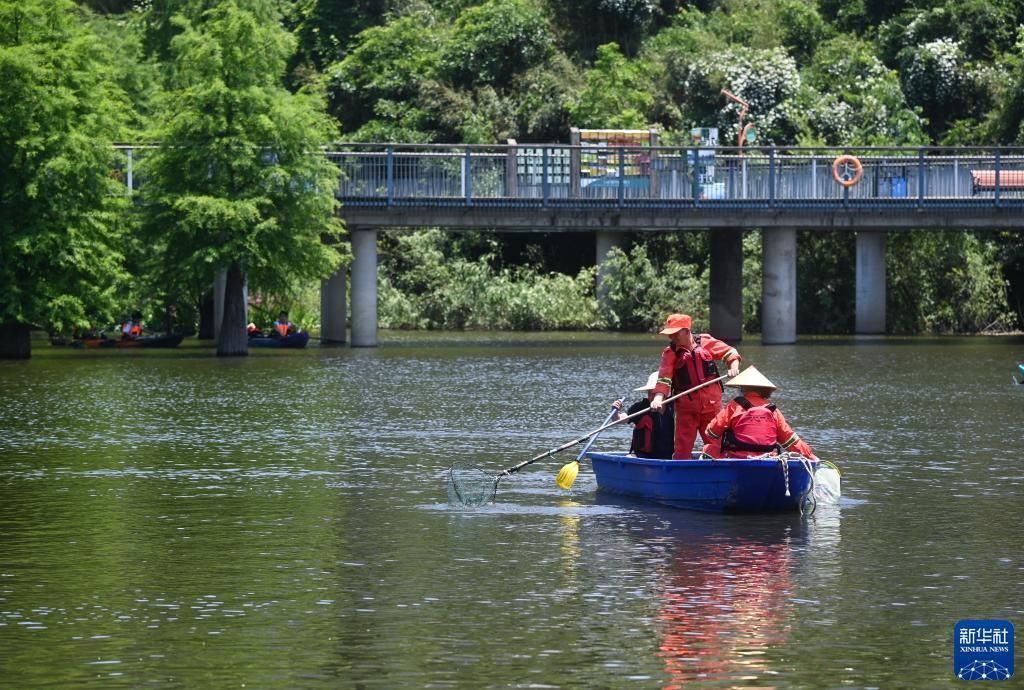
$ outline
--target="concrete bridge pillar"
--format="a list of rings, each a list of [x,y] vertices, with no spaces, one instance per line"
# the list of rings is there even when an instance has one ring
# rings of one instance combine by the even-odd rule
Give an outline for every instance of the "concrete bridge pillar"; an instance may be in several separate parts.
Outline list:
[[[730,343],[742,341],[742,229],[738,228],[711,229],[710,268],[710,333],[715,337]]]
[[[628,234],[618,231],[610,231],[598,230],[595,237],[595,259],[597,267],[596,292],[599,303],[604,304],[607,296],[607,288],[604,284],[606,278],[611,275],[605,264],[608,253],[613,247],[622,247],[626,242]]]
[[[884,334],[886,322],[886,258],[885,253],[886,235],[885,231],[858,231],[856,237],[856,287],[855,334]]]
[[[346,288],[347,268],[340,267],[329,279],[322,281],[321,286],[320,312],[321,318],[321,344],[338,344],[347,342],[347,295]]]
[[[376,347],[378,343],[377,284],[377,231],[373,229],[351,229],[351,242],[353,257],[351,268],[352,296],[351,347]]]
[[[762,344],[788,344],[796,342],[796,230],[792,228],[772,228],[762,230],[762,252],[763,274],[762,301]]]

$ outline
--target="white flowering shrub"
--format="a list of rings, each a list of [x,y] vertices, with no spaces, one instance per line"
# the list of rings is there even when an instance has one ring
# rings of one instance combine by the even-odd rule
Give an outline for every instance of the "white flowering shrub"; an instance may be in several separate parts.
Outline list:
[[[784,133],[792,128],[786,120],[786,103],[798,93],[802,81],[795,62],[782,47],[760,50],[734,46],[726,50],[714,52],[696,60],[691,66],[682,89],[685,98],[691,101],[698,115],[709,104],[719,103],[716,114],[718,126],[722,129],[720,141],[735,141],[739,133],[739,104],[725,99],[719,92],[723,87],[745,100],[750,105],[745,122],[753,122],[758,132],[758,143],[786,143]]]
[[[959,42],[944,38],[904,49],[899,55],[901,84],[909,104],[920,108],[929,123],[929,129],[935,136],[946,130],[949,124],[959,119],[983,117],[990,107],[988,91],[985,87],[986,73],[967,61]]]
[[[882,145],[924,143],[925,139],[920,118],[908,103],[901,89],[898,74],[889,69],[873,54],[871,46],[851,37],[839,37],[820,46],[811,65],[805,74],[809,91],[801,96],[794,105],[800,110],[791,117],[802,121],[806,129],[801,131],[805,138],[833,145],[854,144]]]
[[[901,70],[904,92],[911,103],[923,105],[935,105],[945,103],[954,98],[962,88],[965,80],[962,67],[963,55],[958,42],[948,39],[941,39],[906,49],[901,54]]]

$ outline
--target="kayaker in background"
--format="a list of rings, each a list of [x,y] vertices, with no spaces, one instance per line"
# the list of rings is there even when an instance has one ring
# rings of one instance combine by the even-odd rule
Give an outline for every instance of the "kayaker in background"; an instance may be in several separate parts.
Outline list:
[[[659,459],[669,459],[673,452],[673,403],[669,403],[661,413],[649,412],[630,421],[634,426],[630,450],[636,457]],[[650,402],[654,396],[653,392],[658,378],[658,371],[651,373],[646,384],[633,390],[647,392],[647,397],[632,404],[626,412],[622,412],[623,401],[617,400],[611,405],[620,411],[617,416],[618,419],[650,409]]]
[[[798,436],[789,425],[783,415],[769,399],[776,386],[755,368],[751,366],[727,382],[726,386],[740,388],[741,393],[720,412],[708,426],[706,436],[713,440],[704,447],[704,453],[715,458],[748,458],[771,452],[794,452],[811,459],[816,459],[811,447]]]
[[[136,339],[143,334],[142,316],[140,312],[133,312],[131,318],[122,323],[122,340]]]
[[[725,361],[730,376],[735,376],[739,371],[740,356],[736,349],[708,334],[691,334],[692,318],[685,314],[671,314],[666,320],[665,328],[659,333],[670,337],[670,344],[663,351],[653,398],[649,407],[660,412],[663,408],[663,399],[671,394],[679,393],[719,376],[715,360]],[[706,434],[706,427],[721,409],[723,387],[717,382],[678,399],[675,403],[675,430],[673,459],[690,460],[698,430],[706,444],[711,440]]]
[[[283,337],[297,332],[299,330],[288,320],[288,311],[280,311],[278,318],[273,324],[273,331],[270,335],[277,337]]]

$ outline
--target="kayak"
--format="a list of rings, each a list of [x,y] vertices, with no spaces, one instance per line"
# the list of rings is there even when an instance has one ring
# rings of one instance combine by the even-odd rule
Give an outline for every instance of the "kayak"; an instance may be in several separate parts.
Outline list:
[[[250,337],[248,341],[250,346],[255,347],[301,348],[306,346],[310,337],[308,332],[303,331],[283,336],[272,337],[266,336],[262,336]]]
[[[789,457],[784,467],[779,458],[737,459],[696,459],[682,461],[639,458],[624,452],[588,452],[599,490],[643,499],[678,508],[710,512],[755,513],[799,511],[812,488],[812,475],[820,461]]]
[[[100,348],[173,348],[178,346],[184,338],[184,334],[176,334],[143,336],[131,339],[89,338],[72,341],[73,347]]]

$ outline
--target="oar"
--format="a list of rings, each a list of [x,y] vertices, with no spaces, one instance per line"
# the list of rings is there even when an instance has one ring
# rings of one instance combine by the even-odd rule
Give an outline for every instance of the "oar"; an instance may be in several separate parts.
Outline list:
[[[580,452],[576,459],[563,466],[556,477],[556,483],[561,488],[567,490],[571,487],[579,471],[579,462],[583,458],[587,451],[600,434],[595,433]],[[620,408],[613,405],[607,418],[605,419],[604,424],[608,424]],[[617,401],[621,406],[625,401],[625,395]]]
[[[584,435],[539,455],[500,472],[495,478],[498,479],[516,472],[528,465],[574,446],[607,429],[647,413],[646,409],[610,422]],[[675,400],[682,396],[696,391],[706,386],[724,379],[730,375],[726,374],[704,382],[696,386],[663,400],[664,404]]]

